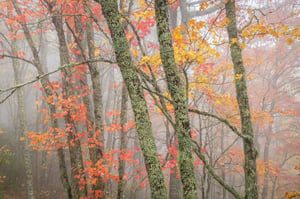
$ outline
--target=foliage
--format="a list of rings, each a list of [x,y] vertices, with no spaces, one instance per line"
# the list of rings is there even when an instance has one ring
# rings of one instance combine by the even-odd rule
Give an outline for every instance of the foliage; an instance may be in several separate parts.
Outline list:
[[[16,1],[21,9],[21,13],[17,13],[12,1],[4,0],[0,2],[0,59],[4,69],[0,71],[0,76],[4,79],[9,76],[10,59],[18,60],[27,68],[20,72],[29,83],[19,86],[10,85],[8,90],[0,86],[1,108],[14,115],[13,102],[9,100],[17,88],[24,86],[31,92],[25,92],[28,103],[29,117],[33,117],[27,135],[17,135],[17,126],[15,134],[9,135],[22,144],[29,138],[30,142],[29,147],[45,158],[61,149],[66,156],[64,160],[70,173],[78,171],[75,177],[79,183],[79,188],[96,186],[99,180],[108,186],[103,190],[89,190],[87,198],[116,197],[114,190],[120,180],[125,182],[128,193],[130,188],[145,193],[146,187],[150,186],[147,162],[141,157],[141,153],[152,154],[150,158],[158,159],[166,184],[171,186],[169,178],[174,174],[176,178],[181,178],[179,166],[181,152],[178,143],[182,137],[176,132],[176,103],[180,92],[171,93],[168,89],[168,72],[164,64],[162,48],[155,35],[157,20],[153,1],[139,1],[120,0],[119,12],[128,43],[128,55],[132,62],[115,64],[121,59],[112,52],[117,50],[125,53],[125,47],[114,45],[112,40],[114,33],[110,32],[102,12],[103,7],[95,1],[62,0]],[[299,90],[299,65],[299,9],[292,0],[269,2],[267,9],[259,6],[261,2],[248,3],[236,1],[237,29],[237,38],[227,39],[226,27],[232,22],[225,14],[223,1],[201,1],[201,4],[190,1],[169,1],[169,12],[184,13],[182,2],[187,4],[189,14],[187,24],[179,23],[180,17],[176,19],[176,27],[170,31],[176,66],[183,95],[189,107],[201,111],[202,115],[193,112],[188,115],[191,129],[188,147],[198,146],[199,152],[221,179],[235,189],[243,185],[242,181],[245,158],[241,142],[242,122],[235,84],[243,79],[247,82],[250,105],[249,111],[254,130],[254,141],[259,155],[257,161],[258,187],[265,190],[270,194],[296,198],[300,192],[289,190],[297,190],[296,183],[299,177],[291,165],[295,165],[298,170],[300,166],[296,162],[299,155],[297,149],[299,145]],[[203,194],[210,193],[215,196],[220,191],[212,180],[213,175],[200,157],[195,155],[192,165]],[[98,64],[103,98],[103,130],[96,129],[95,105],[92,100],[95,95],[95,91],[92,85],[93,74],[91,68],[92,63]],[[0,153],[0,164],[6,166],[10,175],[22,173],[23,159],[15,160],[15,152],[1,142]],[[66,59],[56,53],[61,37],[57,36],[54,21],[55,17],[61,18],[62,22],[69,63],[82,62],[69,67],[59,68],[59,59]],[[121,125],[120,94],[123,87],[133,90],[138,87],[142,92],[131,97],[127,121]],[[234,67],[229,57],[229,50],[233,45],[241,49],[246,72],[233,74]],[[138,98],[145,98],[146,104],[145,115],[149,115],[152,127],[144,126],[134,119],[134,102],[139,106]],[[145,134],[140,134],[136,130],[148,127],[157,147],[157,154],[143,150],[141,138],[145,138]],[[70,155],[77,142],[82,147],[83,169],[68,166]],[[30,67],[37,65],[37,58],[30,50],[32,45],[37,47],[38,57],[43,63],[43,70]],[[119,161],[124,161],[126,166],[124,177],[120,179],[117,172]],[[86,34],[89,23],[95,33],[95,40],[88,41]],[[126,149],[119,150],[120,138],[123,132],[127,138]],[[33,43],[31,45],[25,34],[24,24],[28,26]],[[20,47],[16,54],[12,54],[12,41],[17,41]],[[91,161],[94,151],[103,148],[97,161]],[[49,78],[45,85],[39,80],[42,73]],[[87,41],[92,43],[94,49],[91,53],[86,45]],[[45,52],[46,56],[42,58],[44,41],[48,41]],[[35,175],[46,169],[38,165]],[[8,125],[14,126],[15,117]],[[8,179],[9,175],[5,174],[7,179],[0,177],[0,181]],[[7,134],[0,130],[0,137]],[[61,73],[50,73],[54,69]],[[57,120],[57,126],[53,127],[53,122]],[[59,175],[55,173],[55,178],[59,179]],[[99,136],[105,137],[104,142]],[[34,86],[28,84],[36,82]],[[128,68],[132,69],[130,74]]]

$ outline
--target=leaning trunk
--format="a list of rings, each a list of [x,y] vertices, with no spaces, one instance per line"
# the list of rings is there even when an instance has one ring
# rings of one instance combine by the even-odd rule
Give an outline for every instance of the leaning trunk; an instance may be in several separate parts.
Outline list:
[[[180,74],[176,64],[174,54],[174,50],[172,44],[172,39],[169,27],[168,6],[168,1],[164,0],[155,0],[155,13],[157,28],[157,33],[160,45],[160,54],[164,69],[167,81],[168,89],[172,98],[174,108],[175,116],[175,130],[177,134],[178,138],[179,148],[179,165],[181,180],[183,187],[183,192],[184,198],[192,199],[197,198],[196,181],[194,173],[193,145],[191,141],[191,131],[189,117],[188,104],[186,98],[184,94],[183,86],[180,78]]]
[[[226,11],[226,15],[230,22],[227,27],[227,29],[230,45],[231,56],[234,67],[234,73],[236,77],[241,77],[235,79],[236,95],[237,100],[239,107],[241,121],[242,127],[242,133],[244,136],[243,141],[245,161],[244,165],[245,183],[245,199],[258,199],[257,179],[256,166],[256,162],[257,152],[254,145],[254,135],[251,117],[249,104],[248,93],[247,95],[246,75],[242,55],[242,50],[238,42],[238,33],[236,21],[236,15],[235,0],[228,0],[225,5]]]
[[[64,188],[67,193],[68,198],[70,199],[72,198],[71,187],[68,178],[66,166],[65,162],[65,158],[64,151],[62,147],[59,147],[57,150],[59,164],[60,178]],[[30,48],[34,58],[34,65],[37,70],[39,75],[45,74],[44,73],[43,69],[39,58],[38,51],[31,36],[30,32],[26,24],[25,23],[21,23],[22,28],[24,32],[24,34]],[[50,82],[47,76],[40,80],[42,86],[44,91],[45,91],[46,96],[49,97],[53,95],[53,91],[48,87],[48,83],[50,83]],[[20,17],[22,15],[21,11],[16,1],[17,0],[13,0],[11,1],[17,13]],[[50,111],[49,112],[51,116],[56,113],[56,107],[52,104],[49,102],[47,102]],[[58,120],[55,118],[51,117],[50,122],[51,120],[51,125],[53,129],[58,129]]]
[[[110,31],[117,62],[119,67],[131,101],[132,106],[135,117],[136,127],[139,140],[142,151],[150,185],[152,194],[152,198],[158,199],[159,198],[167,198],[167,192],[159,159],[157,155],[157,150],[152,132],[150,118],[148,114],[147,106],[141,82],[138,76],[131,56],[127,38],[126,37],[122,24],[120,15],[118,11],[118,5],[117,0],[98,0],[102,7],[102,12],[107,22]]]

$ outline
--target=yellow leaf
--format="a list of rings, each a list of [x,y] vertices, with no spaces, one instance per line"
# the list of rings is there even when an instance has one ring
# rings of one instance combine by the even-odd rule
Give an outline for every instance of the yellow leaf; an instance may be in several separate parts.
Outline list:
[[[248,76],[248,80],[252,80],[253,79],[253,75],[251,74],[249,75]]]
[[[247,46],[243,43],[239,43],[239,46],[243,49]]]
[[[201,3],[200,6],[200,11],[203,11],[207,9],[208,7],[208,3],[205,1]]]
[[[232,44],[237,43],[237,38],[233,38],[232,40],[231,38],[231,42]]]
[[[136,57],[140,56],[139,55],[139,50],[135,49],[133,50],[132,51],[133,55]]]
[[[204,62],[204,58],[201,56],[197,56],[196,59],[198,63],[203,63]]]
[[[138,2],[140,6],[141,9],[144,9],[148,7],[148,6],[145,2],[145,0],[138,0]]]
[[[203,21],[201,21],[196,24],[197,29],[203,28],[205,26],[205,22]]]
[[[236,80],[238,80],[242,78],[243,76],[243,74],[236,74],[235,77]]]
[[[216,100],[216,104],[219,105],[221,104],[221,102],[218,98],[218,100]]]
[[[291,45],[292,44],[294,40],[291,38],[287,38],[286,41],[287,44]]]
[[[293,192],[286,192],[285,196],[286,194],[286,199],[292,199],[298,197],[296,196],[300,196],[300,192],[295,192],[297,191]]]
[[[196,21],[197,20],[193,19],[191,21],[190,19],[188,26],[192,26],[195,25]]]
[[[99,49],[95,49],[95,53],[94,51],[95,56],[98,56],[100,54],[100,50]]]
[[[180,31],[181,32],[185,32],[186,31],[186,27],[183,25],[182,25],[178,26],[178,27]]]

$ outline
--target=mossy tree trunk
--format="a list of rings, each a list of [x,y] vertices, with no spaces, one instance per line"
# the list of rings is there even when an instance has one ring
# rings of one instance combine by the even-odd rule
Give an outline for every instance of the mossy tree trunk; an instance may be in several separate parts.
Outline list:
[[[172,38],[169,27],[168,4],[168,0],[155,0],[155,12],[157,31],[160,47],[160,54],[163,66],[167,81],[168,89],[172,98],[173,105],[175,114],[175,131],[178,137],[179,149],[179,168],[181,177],[181,181],[183,186],[183,194],[184,198],[190,199],[197,198],[196,181],[194,173],[193,145],[191,141],[191,132],[188,105],[184,92],[182,82],[180,77],[180,73],[175,62],[174,51],[172,44]]]
[[[251,117],[250,111],[249,102],[247,91],[246,78],[246,74],[242,56],[242,50],[238,42],[238,33],[236,21],[236,9],[234,0],[226,1],[225,7],[226,11],[226,15],[230,22],[227,27],[228,34],[230,46],[231,56],[234,67],[234,75],[241,77],[235,79],[236,95],[237,100],[239,108],[242,127],[242,133],[245,137],[243,139],[244,152],[245,160],[244,166],[245,182],[245,199],[257,199],[258,197],[257,179],[256,164],[257,151],[256,151],[254,143],[254,135]]]
[[[118,10],[118,5],[117,0],[98,0],[96,1],[102,5],[102,12],[107,22],[110,31],[117,62],[119,67],[131,101],[132,106],[135,117],[136,128],[141,148],[143,155],[146,168],[151,189],[152,198],[159,199],[167,198],[167,191],[159,159],[157,155],[157,150],[152,132],[150,118],[148,114],[147,106],[141,82],[137,74],[130,52],[128,43],[121,20],[120,14]]]

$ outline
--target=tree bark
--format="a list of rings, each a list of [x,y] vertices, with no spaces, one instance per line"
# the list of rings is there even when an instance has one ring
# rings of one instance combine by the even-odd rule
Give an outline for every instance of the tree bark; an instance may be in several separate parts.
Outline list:
[[[184,198],[192,199],[197,198],[196,181],[194,171],[193,146],[191,140],[191,131],[189,117],[188,104],[185,97],[182,83],[180,78],[180,74],[175,61],[174,54],[174,50],[172,44],[172,39],[169,27],[168,5],[168,1],[164,0],[155,0],[155,13],[157,29],[157,33],[160,45],[160,54],[161,58],[167,81],[167,85],[171,96],[174,108],[175,116],[175,132],[177,133],[179,146],[179,165],[181,180],[183,187],[183,194]]]
[[[68,178],[66,166],[65,162],[65,158],[64,151],[62,147],[59,147],[57,150],[58,159],[59,163],[60,178],[64,188],[67,193],[68,198],[70,199],[72,198],[71,187]],[[38,74],[40,75],[44,74],[44,71],[43,71],[41,62],[39,58],[38,52],[30,33],[29,29],[25,23],[20,23],[24,32],[25,37],[33,55],[34,59],[34,65],[37,70]],[[48,87],[48,83],[50,82],[47,76],[40,80],[41,82],[42,87],[45,92],[46,96],[48,97],[53,95],[53,91]],[[51,117],[50,122],[51,120],[51,125],[53,129],[58,129],[58,120],[55,118]],[[57,112],[55,106],[50,103],[47,103],[49,107],[50,116]],[[11,1],[18,15],[21,16],[22,14],[17,3],[16,4],[16,0]]]
[[[25,101],[23,88],[19,88],[17,91],[18,117],[19,116],[22,135],[25,139],[24,142],[23,151],[25,170],[26,178],[26,182],[27,198],[30,199],[34,199],[33,177],[32,172],[32,168],[31,151],[28,146],[30,145],[29,139],[27,136],[27,129],[28,131],[27,123],[27,119],[25,107]],[[20,74],[19,75],[20,65],[19,60],[13,59],[12,62],[13,62],[13,66],[15,81],[16,85],[22,82]],[[18,51],[17,48],[16,40],[12,40],[11,49],[12,47],[12,55],[16,55]]]
[[[95,133],[100,131],[100,135],[94,139],[97,139],[101,144],[102,142],[102,146],[97,145],[96,144],[94,148],[90,148],[90,151],[91,159],[94,164],[103,157],[104,145],[104,130],[103,107],[103,101],[101,84],[99,71],[97,68],[97,63],[89,63],[88,65],[91,76],[92,85],[93,91],[94,116]],[[86,24],[86,33],[88,48],[89,59],[94,59],[95,57],[95,49],[94,43],[95,45],[93,25],[92,27],[92,21],[88,21]],[[103,179],[99,178],[96,184],[93,188],[95,190],[99,190],[104,191],[105,187],[105,185],[102,180]],[[90,138],[94,138],[94,135],[90,134]]]
[[[161,167],[157,154],[157,150],[152,132],[150,119],[148,113],[146,101],[144,95],[142,86],[138,76],[131,56],[127,38],[126,37],[122,24],[120,15],[118,11],[118,5],[116,0],[98,0],[96,1],[102,5],[102,12],[107,22],[110,31],[117,62],[119,67],[130,98],[135,118],[137,132],[144,159],[151,189],[152,198],[159,199],[167,198],[167,192]]]
[[[171,169],[170,175],[169,186],[169,199],[182,199],[182,187],[180,179],[180,178],[175,177],[177,176],[177,170],[178,168],[175,164]],[[172,142],[174,144],[171,134],[169,126],[169,121],[167,120],[165,124],[166,129],[166,133],[167,147],[170,148]],[[172,155],[170,155],[170,159],[172,160],[176,158]],[[177,145],[175,145],[176,149],[178,149]]]
[[[235,1],[231,0],[226,2],[225,6],[226,12],[226,16],[230,21],[227,27],[228,36],[230,45],[231,56],[234,67],[234,72],[235,76],[241,76],[241,78],[235,78],[236,96],[239,108],[242,127],[242,134],[247,137],[244,137],[243,140],[245,161],[244,165],[245,183],[245,199],[257,199],[258,197],[257,179],[256,166],[256,162],[257,152],[254,145],[254,135],[251,117],[250,111],[249,102],[247,91],[246,78],[246,74],[242,56],[242,50],[238,42],[238,33],[236,21],[236,14]]]
[[[128,94],[125,86],[123,86],[122,91],[121,111],[120,120],[121,128],[121,132],[120,144],[119,153],[125,152],[127,145],[126,133],[124,130],[124,125],[126,125],[127,119],[127,108]],[[125,174],[125,160],[120,158],[120,155],[119,157],[119,165],[118,169],[119,175],[118,190],[118,194],[117,198],[120,199],[124,199],[125,197],[125,181],[123,178]]]
[[[269,166],[267,165],[265,165],[264,176],[263,186],[262,193],[262,197],[263,199],[267,199],[268,198],[269,186]],[[269,152],[271,140],[272,139],[267,136],[269,135],[266,135],[266,142],[264,148],[264,162],[267,163],[269,162]],[[273,131],[272,130],[271,124],[269,124],[269,132]]]
[[[76,124],[72,119],[70,113],[70,109],[66,108],[67,112],[68,112],[64,119],[65,119],[65,125],[71,127],[72,130],[66,131],[67,135],[68,142],[70,155],[71,166],[72,188],[72,194],[74,199],[85,197],[87,193],[86,183],[80,188],[81,172],[84,169],[83,164],[81,145],[77,135],[74,134],[73,131],[76,132],[74,128]],[[50,3],[48,1],[49,10],[52,15],[51,18],[56,30],[59,44],[60,65],[70,64],[69,54],[67,45],[64,33],[63,25],[63,21],[60,12],[54,9],[55,5],[55,0]],[[68,99],[69,97],[74,95],[73,89],[73,85],[68,81],[72,79],[71,71],[67,68],[63,69],[64,78],[62,78],[63,90],[64,95],[63,96],[64,99]],[[80,176],[79,178],[75,176]],[[85,178],[85,176],[82,177]]]

